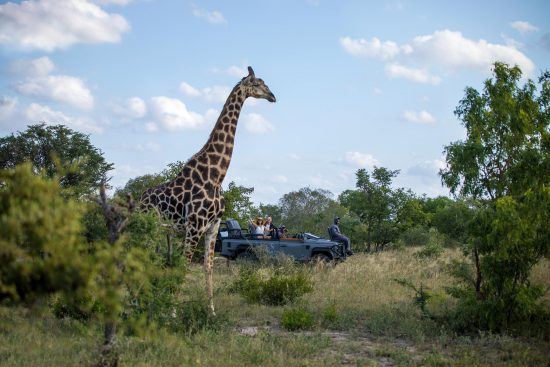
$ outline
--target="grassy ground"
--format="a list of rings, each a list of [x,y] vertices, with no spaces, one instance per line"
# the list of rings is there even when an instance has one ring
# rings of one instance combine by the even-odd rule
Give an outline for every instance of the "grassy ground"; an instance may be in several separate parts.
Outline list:
[[[228,291],[239,270],[240,264],[218,261],[215,275],[216,291],[215,300],[218,312],[226,323],[216,330],[204,330],[192,335],[175,334],[164,331],[151,331],[140,337],[120,337],[121,366],[322,366],[419,365],[426,366],[498,366],[503,365],[548,366],[550,362],[548,341],[493,335],[457,336],[422,316],[413,303],[414,292],[394,282],[394,278],[405,278],[417,285],[421,283],[437,295],[429,306],[436,311],[453,304],[445,295],[442,288],[452,281],[443,269],[450,259],[460,256],[459,251],[449,250],[438,259],[421,260],[413,255],[415,248],[398,252],[387,252],[370,255],[359,254],[332,268],[319,266],[310,269],[314,282],[314,291],[303,298],[298,304],[312,312],[315,318],[315,326],[309,331],[287,332],[280,327],[281,314],[290,306],[278,307],[247,304],[238,294]],[[55,319],[48,311],[0,308],[0,366],[14,366],[91,365],[96,359],[102,332],[98,325]],[[202,292],[202,273],[199,266],[193,266],[188,277],[190,294]],[[550,286],[550,266],[546,260],[533,271],[533,282]],[[543,301],[550,306],[548,294]]]

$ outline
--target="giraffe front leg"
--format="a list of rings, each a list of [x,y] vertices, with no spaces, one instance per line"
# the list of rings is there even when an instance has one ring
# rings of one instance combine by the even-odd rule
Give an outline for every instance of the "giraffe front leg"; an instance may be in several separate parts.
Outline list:
[[[220,219],[218,218],[211,222],[208,227],[206,232],[205,239],[204,266],[206,284],[206,288],[211,312],[215,317],[215,313],[213,299],[213,263],[215,243],[220,223]]]
[[[187,226],[185,231],[184,250],[185,255],[188,260],[189,264],[191,264],[193,256],[199,242],[200,238],[204,232],[204,228],[200,228],[194,225]]]

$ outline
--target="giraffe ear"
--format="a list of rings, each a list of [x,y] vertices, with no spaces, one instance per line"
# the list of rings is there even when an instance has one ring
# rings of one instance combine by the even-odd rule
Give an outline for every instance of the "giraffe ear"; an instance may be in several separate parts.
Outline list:
[[[249,74],[248,76],[254,78],[255,76],[254,72],[251,66],[248,66],[248,70]]]

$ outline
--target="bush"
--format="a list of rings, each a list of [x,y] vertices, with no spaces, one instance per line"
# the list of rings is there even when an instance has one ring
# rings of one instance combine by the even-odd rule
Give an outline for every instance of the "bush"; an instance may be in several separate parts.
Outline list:
[[[218,330],[222,329],[228,325],[229,321],[226,314],[222,313],[218,310],[215,316],[211,313],[207,299],[203,296],[198,297],[193,297],[187,301],[180,303],[176,309],[174,309],[174,317],[172,321],[168,326],[173,331],[188,334],[193,334],[202,330]]]
[[[338,311],[335,305],[333,304],[332,304],[328,306],[323,310],[322,315],[323,323],[329,326],[337,324],[340,318]]]
[[[301,308],[294,308],[286,310],[282,315],[281,324],[284,329],[291,331],[309,329],[313,328],[314,322],[314,318],[311,312],[310,312],[305,309],[300,307]]]
[[[297,271],[287,274],[277,270],[262,274],[260,269],[246,268],[241,270],[238,278],[232,288],[244,297],[247,302],[278,306],[284,305],[293,302],[305,294],[313,291],[312,282],[307,274],[303,271]]]
[[[0,301],[5,299],[15,302],[32,302],[41,296],[61,291],[72,293],[88,285],[90,277],[90,265],[83,256],[85,246],[81,240],[80,207],[74,200],[62,198],[59,181],[45,179],[33,173],[30,164],[24,164],[12,170],[0,170]]]
[[[432,227],[429,231],[429,238],[427,243],[422,249],[415,253],[416,256],[420,258],[435,258],[441,255],[444,250],[443,245],[444,243],[443,236],[437,232],[437,230]]]
[[[430,233],[426,228],[421,226],[417,226],[406,230],[405,232],[401,234],[400,239],[405,246],[425,246],[430,239]]]

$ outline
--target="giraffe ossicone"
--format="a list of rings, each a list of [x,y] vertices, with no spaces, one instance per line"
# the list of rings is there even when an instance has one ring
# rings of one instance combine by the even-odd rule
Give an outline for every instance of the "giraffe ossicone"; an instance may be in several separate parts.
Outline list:
[[[249,75],[243,78],[233,89],[229,95],[218,119],[205,145],[195,154],[186,163],[175,179],[145,191],[140,198],[141,208],[158,211],[161,216],[174,223],[177,230],[185,234],[185,245],[187,257],[191,259],[201,236],[205,234],[205,242],[204,265],[207,293],[211,312],[214,313],[212,277],[212,273],[215,242],[221,218],[225,208],[224,199],[221,193],[221,186],[231,161],[238,119],[244,102],[248,97],[261,98],[275,103],[276,98],[262,79],[256,77],[253,70],[249,65],[248,69]]]

